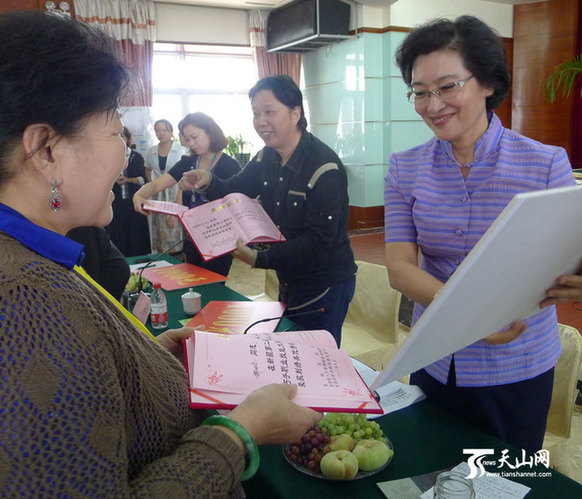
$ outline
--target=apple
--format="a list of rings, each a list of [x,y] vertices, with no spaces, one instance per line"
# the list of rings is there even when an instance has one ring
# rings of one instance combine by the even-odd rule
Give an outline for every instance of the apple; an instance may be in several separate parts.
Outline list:
[[[372,439],[361,439],[352,452],[358,460],[359,468],[365,471],[371,471],[379,468],[384,465],[393,454],[393,450],[388,447],[383,441]]]
[[[331,436],[330,443],[326,446],[332,451],[344,450],[351,451],[354,449],[355,443],[353,439],[350,435],[346,434],[342,434],[338,435]]]
[[[352,452],[345,450],[339,450],[335,451],[332,451],[324,455],[320,463],[321,472],[327,477],[331,479],[344,480],[349,480],[355,477],[359,470],[358,460]]]

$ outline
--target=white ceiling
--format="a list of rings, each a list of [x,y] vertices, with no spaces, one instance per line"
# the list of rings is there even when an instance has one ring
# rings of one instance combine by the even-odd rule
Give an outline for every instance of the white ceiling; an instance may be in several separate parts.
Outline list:
[[[281,6],[293,0],[154,0],[155,3],[171,3],[195,5],[234,8],[243,9],[262,8],[269,9]],[[396,2],[398,0],[355,0],[356,3],[373,7],[384,7]],[[487,2],[493,2],[507,4],[534,3],[547,0],[481,0]]]

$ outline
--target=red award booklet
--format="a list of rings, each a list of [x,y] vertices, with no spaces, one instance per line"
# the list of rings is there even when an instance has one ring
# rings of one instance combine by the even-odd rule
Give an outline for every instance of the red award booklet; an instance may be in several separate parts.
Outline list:
[[[200,267],[187,263],[173,265],[157,268],[148,268],[143,270],[143,276],[151,282],[160,282],[164,290],[168,291],[218,282],[226,281],[227,277]]]
[[[231,193],[223,198],[212,201],[190,209],[175,203],[148,200],[143,206],[143,210],[178,216],[181,223],[198,250],[203,259],[207,261],[235,250],[237,239],[242,239],[244,244],[285,241],[284,237],[264,210],[259,202],[240,193]]]
[[[383,414],[382,409],[354,367],[348,354],[338,349],[334,339],[329,332],[321,330],[271,333],[227,335],[197,331],[188,339],[184,341],[185,361],[190,391],[190,406],[194,408],[223,409],[232,409],[241,403],[254,390],[272,383],[284,383],[295,384],[299,387],[293,402],[321,411]]]
[[[281,316],[286,308],[282,302],[246,301],[209,301],[199,313],[188,322],[186,326],[209,332],[228,334],[241,334],[252,324],[259,320],[273,317],[277,318]],[[272,320],[259,323],[253,326],[250,332],[255,333],[269,333],[275,330],[279,320]]]

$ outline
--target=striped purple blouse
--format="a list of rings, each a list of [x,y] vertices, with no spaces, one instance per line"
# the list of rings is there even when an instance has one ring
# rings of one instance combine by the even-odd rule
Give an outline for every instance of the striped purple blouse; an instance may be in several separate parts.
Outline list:
[[[545,145],[504,128],[496,115],[492,114],[488,131],[476,142],[474,162],[466,165],[472,169],[465,182],[453,154],[451,143],[434,138],[420,146],[392,155],[385,183],[385,242],[415,242],[423,254],[421,268],[445,283],[465,257],[516,193],[575,185],[567,154],[563,148]],[[455,353],[457,386],[481,386],[505,384],[533,378],[554,366],[561,352],[555,307],[549,307],[527,319],[528,328],[519,338],[505,345],[492,346],[479,341]],[[446,383],[452,356],[448,356],[425,368],[427,372],[440,381]],[[426,308],[415,302],[413,317],[413,325]]]

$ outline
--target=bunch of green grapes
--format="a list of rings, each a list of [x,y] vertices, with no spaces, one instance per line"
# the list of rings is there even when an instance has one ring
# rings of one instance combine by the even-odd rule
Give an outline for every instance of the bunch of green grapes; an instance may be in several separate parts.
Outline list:
[[[127,283],[126,282],[125,290],[130,293],[137,292],[139,288],[139,273],[131,274]],[[142,277],[141,279],[142,283],[142,290],[144,290],[148,287],[149,283],[146,278]]]
[[[332,436],[342,434],[348,434],[354,439],[355,443],[362,439],[374,439],[386,442],[384,434],[378,423],[374,421],[367,421],[365,414],[329,413],[320,420],[318,424],[324,432]]]

